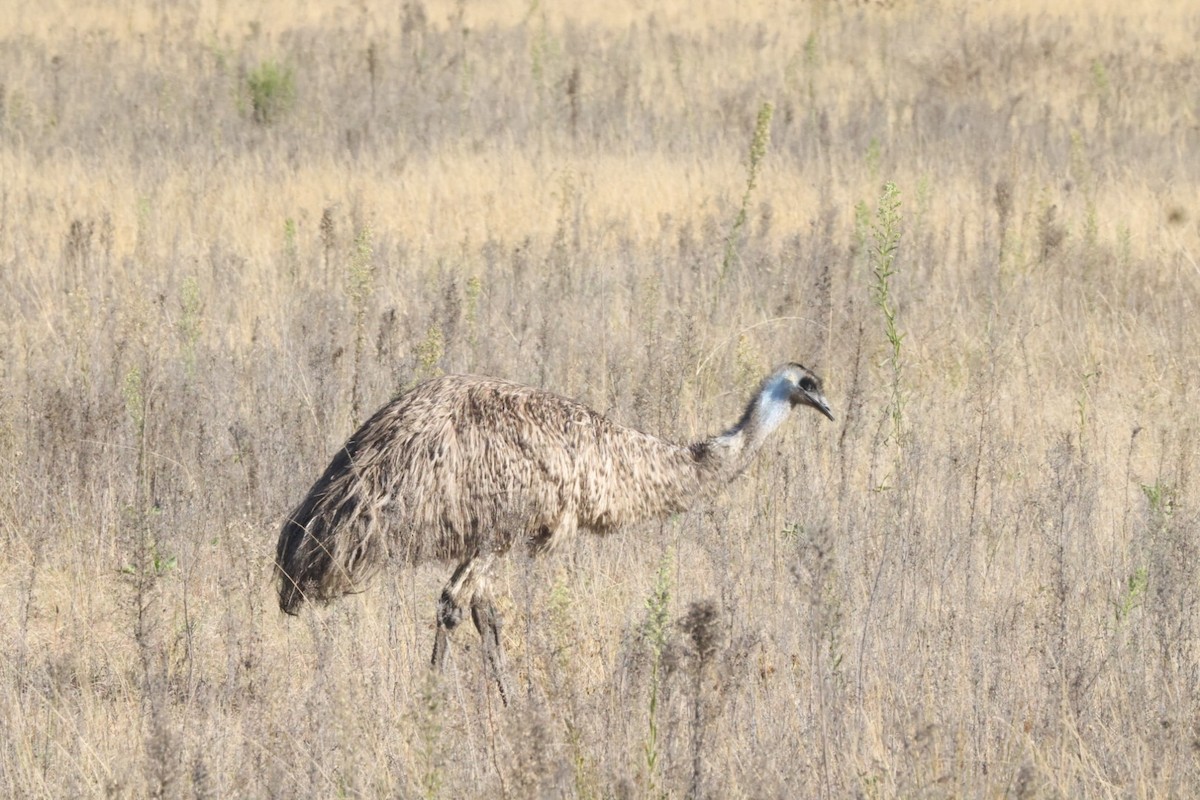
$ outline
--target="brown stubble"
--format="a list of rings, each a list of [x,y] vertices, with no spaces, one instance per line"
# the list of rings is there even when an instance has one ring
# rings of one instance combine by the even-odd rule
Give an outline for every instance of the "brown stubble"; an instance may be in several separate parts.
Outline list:
[[[527,3],[328,11],[267,9],[258,21],[227,5],[72,7],[69,25],[35,8],[0,21],[0,483],[0,633],[12,655],[0,681],[0,786],[6,795],[542,795],[955,796],[1197,793],[1195,512],[1197,224],[1196,134],[1178,99],[1196,95],[1195,23],[1185,3],[1140,12],[1084,4],[1049,15],[1019,0],[974,10],[817,6],[798,15],[746,4],[662,4],[653,20],[632,5],[530,11]],[[539,560],[513,559],[496,579],[519,704],[499,715],[469,625],[441,683],[426,676],[435,598],[448,569],[389,570],[366,592],[293,620],[280,617],[271,598],[272,544],[281,520],[362,416],[423,376],[468,370],[544,385],[636,426],[686,441],[734,421],[753,382],[774,364],[794,358],[821,373],[837,422],[800,414],[713,506]],[[885,179],[902,190],[902,233],[894,282],[908,438],[897,448],[885,438],[892,374],[853,206],[876,207]],[[646,766],[650,690],[645,607],[664,562],[671,586],[657,714],[657,764]],[[265,124],[246,106],[245,76],[269,59],[294,67],[297,102]],[[772,101],[771,137],[720,298],[717,273],[743,196],[756,112]],[[353,276],[370,241],[370,293],[352,295]]]

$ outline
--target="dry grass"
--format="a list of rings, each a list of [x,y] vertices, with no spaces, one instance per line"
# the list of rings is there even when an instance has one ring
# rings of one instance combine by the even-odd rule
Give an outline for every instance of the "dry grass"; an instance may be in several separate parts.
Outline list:
[[[1200,793],[1200,590],[1195,486],[1200,227],[1199,22],[1187,2],[1136,12],[1117,2],[1047,13],[1016,0],[969,12],[953,7],[667,3],[653,14],[626,6],[322,4],[198,3],[26,4],[0,21],[0,658],[0,793],[10,796],[1179,797]],[[361,416],[419,378],[444,370],[491,373],[560,390],[643,428],[686,439],[727,424],[763,370],[793,358],[822,373],[838,422],[802,415],[717,505],[534,563],[516,556],[502,569],[503,610],[521,701],[501,712],[467,630],[443,682],[426,673],[441,569],[391,573],[369,592],[292,621],[276,611],[269,578],[277,525]],[[893,351],[872,284],[875,215],[886,180],[901,190],[900,240],[889,288],[900,345]],[[720,267],[743,197],[755,118],[772,102],[771,139],[727,276]],[[256,96],[267,63],[292,85]]]

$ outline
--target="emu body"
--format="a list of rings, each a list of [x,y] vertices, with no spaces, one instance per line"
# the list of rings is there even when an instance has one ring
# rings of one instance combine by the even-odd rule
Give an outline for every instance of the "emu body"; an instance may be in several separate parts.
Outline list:
[[[432,665],[443,666],[450,632],[468,608],[483,640],[484,654],[506,704],[510,697],[504,670],[499,618],[494,609],[488,578],[494,559],[519,544],[537,553],[555,549],[582,529],[603,534],[631,522],[684,510],[700,497],[705,488],[737,475],[795,406],[808,404],[832,419],[818,378],[799,364],[787,364],[764,379],[738,423],[724,433],[693,444],[677,444],[616,424],[584,405],[548,391],[490,378],[452,375],[425,382],[384,406],[351,436],[282,527],[277,548],[280,608],[294,615],[305,600],[327,600],[359,590],[383,564],[415,565],[434,560],[458,563],[439,600]]]

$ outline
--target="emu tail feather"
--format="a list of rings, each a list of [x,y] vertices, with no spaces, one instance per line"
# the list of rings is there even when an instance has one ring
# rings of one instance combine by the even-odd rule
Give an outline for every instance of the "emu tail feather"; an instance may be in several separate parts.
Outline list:
[[[279,605],[282,611],[296,616],[305,600],[327,601],[344,594],[358,592],[385,559],[385,546],[380,539],[374,506],[364,495],[363,486],[354,470],[351,453],[343,449],[282,526],[277,546],[276,569],[279,581]]]
[[[292,615],[296,615],[305,598],[305,593],[301,588],[301,582],[304,578],[305,569],[298,554],[307,534],[305,523],[299,520],[300,513],[289,515],[282,528],[277,546],[276,571],[279,581],[279,605],[281,610]]]
[[[330,554],[321,541],[322,526],[314,525],[317,520],[314,515],[317,498],[310,492],[300,506],[291,513],[282,526],[277,547],[276,566],[279,582],[279,605],[282,611],[292,615],[298,614],[300,606],[311,596],[315,599],[320,596],[319,588],[323,582],[321,577],[332,568]]]

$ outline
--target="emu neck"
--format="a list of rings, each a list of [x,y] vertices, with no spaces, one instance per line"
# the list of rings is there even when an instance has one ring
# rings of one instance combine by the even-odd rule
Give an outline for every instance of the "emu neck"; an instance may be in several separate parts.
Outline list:
[[[760,450],[763,444],[784,421],[790,412],[791,404],[788,398],[789,386],[781,380],[772,380],[762,387],[748,404],[741,418],[732,428],[708,441],[708,455],[719,464],[719,473],[726,476],[736,475],[746,468]]]

